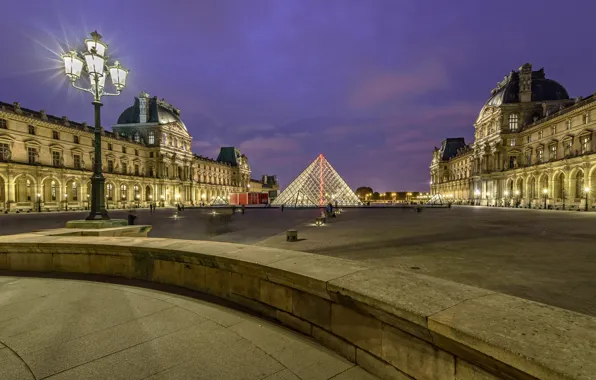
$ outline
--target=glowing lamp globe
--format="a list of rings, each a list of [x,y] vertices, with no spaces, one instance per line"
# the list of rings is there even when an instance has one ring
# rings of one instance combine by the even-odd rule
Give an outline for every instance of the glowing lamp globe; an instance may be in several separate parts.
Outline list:
[[[78,57],[76,51],[72,51],[64,54],[63,53],[61,57],[64,63],[65,72],[70,81],[74,82],[79,79],[82,71],[83,65],[84,64],[83,60]]]
[[[122,67],[117,60],[114,65],[109,67],[109,71],[112,81],[113,85],[115,86],[117,90],[121,91],[125,87],[126,83],[126,79],[129,71]]]
[[[88,73],[91,75],[103,76],[104,73],[105,61],[104,57],[94,53],[95,52],[87,52],[83,54],[85,59]]]
[[[105,57],[105,53],[107,49],[107,45],[101,41],[101,35],[96,32],[91,33],[92,38],[84,41],[87,48],[87,53],[93,53],[101,57]]]

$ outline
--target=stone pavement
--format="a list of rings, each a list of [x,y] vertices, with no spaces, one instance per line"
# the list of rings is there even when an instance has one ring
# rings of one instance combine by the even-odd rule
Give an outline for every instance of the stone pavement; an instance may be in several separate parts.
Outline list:
[[[0,380],[46,379],[175,380],[195,379],[216,380],[264,379],[271,380],[325,379],[344,380],[372,380],[376,378],[329,350],[300,335],[278,325],[214,303],[150,289],[97,282],[40,278],[0,277]]]
[[[346,209],[336,220],[324,227],[313,227],[312,222],[320,211],[313,210],[246,209],[245,215],[236,214],[228,232],[211,235],[205,231],[203,210],[188,209],[180,214],[181,218],[173,218],[174,209],[158,209],[154,215],[143,209],[137,212],[139,224],[150,224],[154,227],[148,236],[233,242],[297,250],[396,267],[513,295],[591,315],[596,316],[596,212],[588,212],[491,208],[481,207],[455,207],[451,209],[424,209],[420,215],[409,209],[383,208]],[[28,232],[34,229],[63,227],[67,220],[84,217],[85,212],[36,214],[0,215],[0,235]],[[301,241],[290,243],[285,242],[285,229],[297,228]],[[115,218],[126,217],[126,212],[110,210],[110,215]]]
[[[329,224],[320,228],[306,222],[298,226],[300,242],[286,243],[284,233],[262,240],[258,245],[296,250],[395,267],[496,291],[596,316],[596,213],[543,210],[455,207],[451,209],[425,209],[418,215],[413,210],[390,209],[348,209]]]

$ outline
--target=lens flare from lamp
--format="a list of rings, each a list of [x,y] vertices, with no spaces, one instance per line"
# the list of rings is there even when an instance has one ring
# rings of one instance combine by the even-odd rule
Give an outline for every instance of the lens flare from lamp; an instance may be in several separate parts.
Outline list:
[[[83,67],[84,61],[78,57],[76,51],[72,51],[61,55],[64,65],[65,72],[71,82],[75,82],[80,77]]]
[[[584,192],[588,193],[590,190],[590,188],[589,187],[585,187],[584,190]]]

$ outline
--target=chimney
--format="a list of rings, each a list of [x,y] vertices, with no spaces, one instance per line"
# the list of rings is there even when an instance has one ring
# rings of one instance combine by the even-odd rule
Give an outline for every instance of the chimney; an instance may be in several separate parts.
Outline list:
[[[529,62],[520,67],[519,72],[519,96],[520,102],[531,102],[532,98],[532,66]]]

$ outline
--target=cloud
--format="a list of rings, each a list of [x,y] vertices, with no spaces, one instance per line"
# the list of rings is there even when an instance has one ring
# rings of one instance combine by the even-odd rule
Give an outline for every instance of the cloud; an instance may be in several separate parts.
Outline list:
[[[253,124],[248,124],[237,126],[234,127],[234,131],[238,133],[244,133],[265,132],[272,131],[276,129],[274,125],[266,123],[251,123]]]
[[[256,154],[260,155],[266,153],[273,153],[296,152],[300,150],[300,144],[296,139],[285,137],[257,137],[242,142],[239,146],[239,149],[247,154]]]
[[[446,68],[437,63],[430,63],[415,68],[412,72],[390,71],[378,71],[368,74],[364,78],[354,85],[348,97],[348,105],[357,109],[366,109],[386,102],[392,100],[420,95],[433,91],[446,88],[449,84]]]
[[[213,147],[212,146],[211,142],[198,140],[193,140],[192,145],[192,147],[197,149]]]

